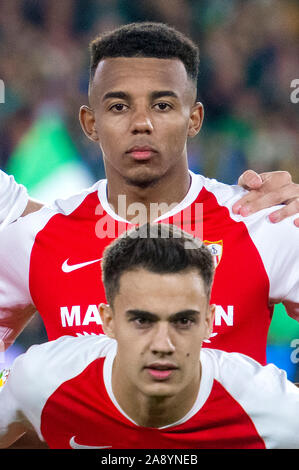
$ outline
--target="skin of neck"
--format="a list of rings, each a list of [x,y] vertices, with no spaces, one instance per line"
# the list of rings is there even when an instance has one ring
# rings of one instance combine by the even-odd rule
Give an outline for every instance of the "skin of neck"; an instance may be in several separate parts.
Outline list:
[[[126,414],[136,423],[140,426],[157,428],[173,424],[183,418],[192,408],[197,398],[200,386],[201,376],[201,365],[199,361],[198,374],[195,374],[192,382],[186,385],[186,387],[176,394],[171,396],[148,396],[131,384],[128,379],[121,374],[116,358],[112,372],[112,387],[114,395],[119,405]]]
[[[108,202],[113,208],[118,215],[128,221],[132,221],[137,215],[130,213],[129,206],[133,206],[136,202],[140,203],[145,207],[145,211],[140,212],[138,223],[152,222],[157,216],[159,217],[168,211],[169,206],[173,207],[181,202],[188,192],[191,182],[191,178],[188,171],[187,154],[178,163],[175,167],[171,168],[151,185],[143,187],[129,183],[125,178],[107,165],[105,169],[107,177],[107,196]],[[158,216],[150,207],[154,204],[160,204]],[[119,195],[125,196],[126,205],[119,205]]]

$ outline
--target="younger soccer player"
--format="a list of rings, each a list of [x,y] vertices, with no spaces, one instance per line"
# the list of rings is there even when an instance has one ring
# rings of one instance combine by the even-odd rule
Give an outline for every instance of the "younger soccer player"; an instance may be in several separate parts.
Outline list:
[[[272,365],[263,366],[245,355],[201,348],[203,340],[209,338],[212,330],[214,306],[209,304],[213,273],[213,263],[211,253],[191,236],[172,226],[162,224],[144,226],[125,234],[106,249],[103,261],[103,279],[109,304],[99,306],[106,335],[77,338],[66,336],[45,344],[31,347],[28,352],[17,359],[0,395],[0,447],[7,447],[30,427],[34,427],[40,438],[48,443],[51,448],[96,448],[172,448],[299,448],[299,390],[286,379],[286,374]]]

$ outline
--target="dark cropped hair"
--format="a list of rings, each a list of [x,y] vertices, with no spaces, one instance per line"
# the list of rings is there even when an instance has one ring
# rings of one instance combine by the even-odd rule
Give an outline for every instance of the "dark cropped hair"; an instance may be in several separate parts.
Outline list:
[[[133,23],[122,26],[110,32],[103,33],[90,42],[90,82],[92,82],[96,69],[100,61],[105,58],[126,57],[145,57],[167,59],[177,59],[181,60],[185,67],[188,77],[196,84],[199,64],[199,50],[192,40],[180,32],[169,26],[163,23],[147,22],[141,22],[139,23]]]
[[[132,229],[126,232],[108,246],[104,251],[102,262],[102,278],[105,289],[107,300],[112,307],[115,296],[119,291],[121,275],[126,272],[141,268],[145,269],[151,272],[160,274],[173,273],[179,273],[186,270],[196,270],[203,279],[207,297],[209,299],[213,280],[214,270],[214,265],[211,253],[202,242],[174,225],[159,223],[157,224],[146,224]]]

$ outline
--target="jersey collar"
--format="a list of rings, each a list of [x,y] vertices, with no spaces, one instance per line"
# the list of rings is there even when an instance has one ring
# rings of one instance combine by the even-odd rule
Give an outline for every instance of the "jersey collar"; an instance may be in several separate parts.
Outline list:
[[[195,201],[197,197],[203,186],[203,177],[194,173],[189,170],[189,173],[191,177],[191,183],[188,192],[182,201],[180,202],[171,210],[159,217],[154,220],[154,223],[159,222],[163,220],[173,216],[181,211],[187,207]],[[120,222],[123,222],[127,224],[131,223],[117,214],[108,203],[107,194],[107,181],[108,180],[104,179],[99,182],[98,187],[98,197],[101,204],[104,210],[114,219]]]

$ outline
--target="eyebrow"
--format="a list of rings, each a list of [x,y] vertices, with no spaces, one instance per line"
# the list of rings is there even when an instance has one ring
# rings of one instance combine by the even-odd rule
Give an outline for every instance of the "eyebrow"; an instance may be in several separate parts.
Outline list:
[[[170,315],[169,319],[170,321],[174,321],[184,317],[190,317],[188,318],[195,317],[199,317],[200,313],[199,311],[191,309],[187,309],[187,310],[180,311],[171,315]]]
[[[107,92],[103,97],[103,101],[104,101],[111,98],[124,99],[124,100],[129,98],[129,95],[127,93],[120,91],[117,91],[113,92]]]
[[[160,318],[155,314],[151,312],[145,310],[135,309],[131,309],[126,311],[126,315],[129,316],[137,316],[148,319],[149,320],[156,321]],[[169,321],[174,321],[186,316],[189,317],[200,316],[200,311],[191,309],[187,309],[171,314],[168,318]]]
[[[160,91],[153,91],[150,95],[152,99],[156,99],[164,97],[172,97],[178,99],[178,95],[174,92],[170,90],[162,90]]]
[[[162,90],[160,91],[154,91],[150,93],[150,98],[153,100],[158,99],[164,97],[171,97],[177,99],[178,99],[178,95],[174,92],[170,90]],[[128,100],[130,99],[130,95],[128,93],[121,91],[110,91],[112,92],[107,92],[103,97],[103,101],[113,98],[119,99]]]

